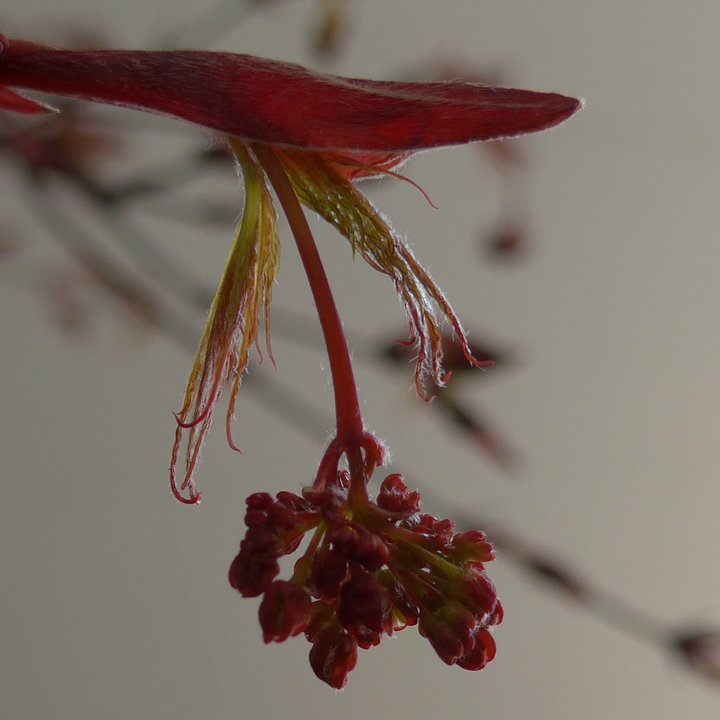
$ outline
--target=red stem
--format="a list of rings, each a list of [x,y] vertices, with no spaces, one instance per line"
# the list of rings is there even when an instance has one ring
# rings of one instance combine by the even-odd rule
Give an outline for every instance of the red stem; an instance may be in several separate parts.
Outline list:
[[[282,207],[294,236],[315,302],[328,353],[335,399],[337,431],[337,440],[347,447],[359,447],[363,437],[363,425],[349,352],[341,322],[321,259],[306,219],[286,172],[271,146],[253,143],[252,149],[265,171]]]

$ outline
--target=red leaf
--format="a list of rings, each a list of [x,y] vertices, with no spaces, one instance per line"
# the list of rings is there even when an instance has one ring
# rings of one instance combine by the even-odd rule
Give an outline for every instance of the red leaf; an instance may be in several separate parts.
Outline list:
[[[169,115],[252,142],[325,149],[401,152],[519,135],[552,127],[575,113],[581,106],[580,101],[562,95],[455,82],[408,83],[349,79],[315,73],[300,66],[244,55],[203,51],[78,51],[60,50],[4,38],[0,43],[0,84],[129,107]]]

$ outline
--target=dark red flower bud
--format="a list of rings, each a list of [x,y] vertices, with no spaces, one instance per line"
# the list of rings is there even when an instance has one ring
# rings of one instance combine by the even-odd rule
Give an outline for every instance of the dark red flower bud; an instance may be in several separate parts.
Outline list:
[[[452,538],[453,558],[457,563],[474,562],[489,562],[495,558],[492,546],[487,540],[487,536],[481,530],[473,530],[457,534]]]
[[[267,519],[267,512],[274,502],[271,495],[263,492],[251,494],[246,500],[247,509],[245,516],[245,523],[247,527],[257,527],[266,523]]]
[[[279,564],[273,556],[259,555],[255,556],[241,553],[236,556],[231,565],[229,573],[229,581],[232,587],[239,591],[245,597],[255,597],[263,593],[279,572]]]
[[[347,682],[347,676],[357,663],[357,641],[346,631],[336,623],[330,623],[324,627],[316,634],[314,642],[309,654],[309,659],[311,666],[317,677],[336,689],[342,689]]]
[[[440,519],[428,514],[421,514],[417,519],[413,518],[408,527],[414,531],[422,534],[432,541],[436,548],[440,549],[445,547],[451,542],[455,532],[455,527],[453,522],[448,519]]]
[[[472,632],[476,624],[476,619],[470,611],[458,603],[452,602],[445,605],[435,612],[421,610],[418,628],[420,634],[428,639],[438,656],[447,664],[454,664],[474,647]]]
[[[345,579],[348,569],[347,559],[330,549],[326,544],[314,556],[311,567],[309,581],[313,593],[319,598],[329,600],[337,597],[341,584]]]
[[[395,473],[386,477],[381,485],[376,501],[379,507],[389,512],[412,514],[418,512],[420,508],[420,493],[416,491],[410,492],[404,482],[400,474]]]
[[[255,554],[265,554],[279,556],[282,554],[282,542],[279,534],[269,527],[262,526],[248,529],[245,536],[241,542],[240,547],[241,552],[245,552]]]
[[[245,597],[255,597],[265,591],[268,586],[279,572],[279,565],[277,559],[282,553],[282,547],[277,534],[262,526],[250,528],[240,546],[240,551],[233,561],[229,571],[229,581],[232,587],[236,589]]]
[[[494,658],[496,651],[496,644],[490,632],[485,628],[481,627],[477,627],[473,634],[474,643],[473,647],[462,657],[457,660],[457,665],[467,670],[474,671],[481,670]]]
[[[347,522],[341,522],[329,534],[328,538],[334,551],[351,561],[359,564],[369,571],[377,570],[387,562],[389,551],[383,539],[358,524]]]
[[[443,547],[451,541],[455,531],[455,525],[450,519],[438,519],[430,516],[434,522],[432,523],[433,536],[439,546]]]
[[[289,636],[294,636],[305,630],[309,622],[312,608],[312,601],[306,590],[302,586],[284,581],[276,581],[271,583],[265,593],[259,608],[259,619],[265,643],[273,642],[284,642]]]
[[[337,524],[328,532],[328,540],[333,550],[344,557],[351,559],[355,554],[360,544],[362,529],[355,524],[346,521]]]
[[[390,606],[388,594],[380,585],[373,574],[355,568],[349,581],[341,588],[337,613],[340,624],[344,627],[354,636],[362,635],[364,627],[376,633],[381,633],[383,629],[383,618]]]
[[[463,589],[467,594],[472,604],[471,608],[477,617],[481,618],[484,616],[493,617],[498,603],[497,593],[493,584],[484,571],[470,566],[465,571],[463,578]]]
[[[246,504],[249,509],[267,510],[272,505],[274,501],[271,495],[265,492],[258,492],[252,494],[246,498]]]
[[[308,625],[305,631],[305,636],[309,643],[315,643],[316,641],[329,625],[337,625],[334,606],[328,603],[320,602],[314,602],[311,617]]]
[[[310,503],[299,496],[289,492],[279,492],[275,501],[268,493],[256,493],[247,498],[247,510],[245,516],[245,523],[248,528],[266,525],[280,533],[292,530],[317,514],[317,509]]]
[[[388,561],[389,553],[386,543],[380,537],[372,533],[368,532],[361,537],[356,553],[352,559],[361,565],[367,570],[372,572],[377,570],[383,566]]]
[[[245,525],[249,528],[262,526],[266,524],[268,519],[267,512],[258,509],[248,508],[246,511],[244,519]]]
[[[394,629],[401,629],[407,626],[412,626],[417,624],[419,611],[417,606],[410,598],[405,590],[396,580],[392,573],[383,571],[377,574],[378,580],[388,593],[391,605],[392,612],[384,628],[386,633],[390,635]],[[399,622],[399,627],[394,627],[394,616]]]

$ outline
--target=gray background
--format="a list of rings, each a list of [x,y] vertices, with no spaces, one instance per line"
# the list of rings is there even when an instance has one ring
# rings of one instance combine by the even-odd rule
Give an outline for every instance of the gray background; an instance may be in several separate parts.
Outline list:
[[[466,389],[522,452],[522,464],[510,480],[415,404],[408,376],[357,366],[367,423],[391,446],[398,466],[453,504],[506,525],[572,563],[606,588],[663,620],[720,622],[717,534],[720,328],[715,320],[720,301],[718,86],[720,6],[717,2],[459,0],[442,3],[420,0],[350,2],[353,32],[343,55],[330,66],[308,52],[307,35],[316,3],[299,1],[275,4],[224,36],[216,47],[298,61],[343,74],[390,79],[438,54],[462,55],[480,67],[499,68],[514,84],[586,97],[587,108],[564,127],[524,142],[532,163],[533,249],[526,262],[510,268],[482,261],[473,233],[494,217],[499,199],[496,178],[469,147],[426,153],[406,167],[440,207],[435,212],[405,183],[368,190],[439,280],[474,334],[515,350],[516,365]],[[264,648],[256,621],[256,601],[242,600],[226,586],[226,571],[242,533],[243,499],[252,490],[297,490],[310,480],[323,448],[295,431],[247,393],[241,395],[235,433],[244,455],[226,449],[219,421],[204,452],[199,478],[205,501],[195,510],[175,504],[167,489],[166,475],[175,411],[178,407],[191,359],[162,336],[137,330],[103,304],[93,331],[76,340],[63,335],[51,321],[46,297],[13,288],[13,269],[4,266],[0,288],[1,327],[0,501],[0,703],[7,718],[407,718],[708,719],[718,717],[718,690],[690,675],[664,655],[539,589],[502,558],[490,567],[508,613],[496,635],[500,654],[487,670],[475,674],[444,666],[413,629],[362,654],[346,690],[339,695],[313,679],[303,638]],[[63,44],[69,28],[99,29],[113,46],[144,47],[171,22],[190,13],[189,3],[3,0],[1,32]],[[347,326],[359,333],[398,334],[403,314],[387,283],[351,257],[343,240],[318,224],[318,236]],[[329,412],[332,402],[325,360],[277,334],[274,338],[279,380]],[[164,222],[153,227],[167,245],[208,280],[219,275],[232,233]],[[1,225],[36,259],[59,255],[42,225],[24,206],[22,186],[2,163]],[[311,314],[312,305],[285,227],[277,304]],[[185,137],[155,132],[133,140],[146,159],[169,157]],[[228,168],[222,197],[242,197]]]

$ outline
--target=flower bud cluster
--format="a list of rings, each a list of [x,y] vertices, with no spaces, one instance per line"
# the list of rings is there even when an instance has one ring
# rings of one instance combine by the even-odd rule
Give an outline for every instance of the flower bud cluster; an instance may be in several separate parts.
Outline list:
[[[334,483],[304,489],[302,496],[283,491],[273,498],[268,493],[257,493],[247,498],[246,533],[228,574],[231,585],[246,597],[262,595],[259,618],[265,642],[280,642],[303,632],[312,646],[308,657],[316,675],[334,688],[342,688],[357,661],[358,648],[367,649],[406,626],[416,625],[443,661],[470,670],[481,670],[495,655],[495,644],[488,629],[502,621],[502,606],[482,564],[493,559],[493,551],[482,531],[456,532],[453,523],[420,512],[420,493],[409,491],[399,474],[387,475],[374,502],[351,493],[348,472],[338,472]],[[289,580],[278,580],[279,558],[297,551],[307,532],[311,537]]]

